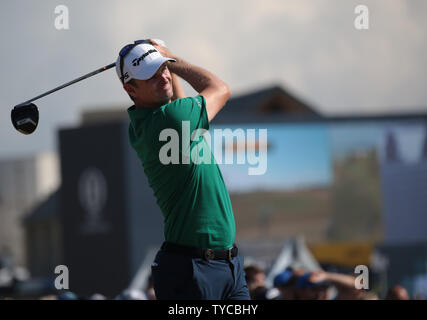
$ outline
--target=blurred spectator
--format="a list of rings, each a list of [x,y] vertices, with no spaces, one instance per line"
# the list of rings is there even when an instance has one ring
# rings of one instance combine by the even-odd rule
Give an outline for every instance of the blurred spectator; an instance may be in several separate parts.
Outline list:
[[[251,300],[268,300],[267,298],[268,288],[264,286],[259,286],[261,287],[257,287],[251,290],[250,291]]]
[[[58,300],[57,296],[55,295],[48,295],[40,297],[40,300]]]
[[[258,287],[254,289],[251,293],[251,299],[254,300],[280,300],[282,299],[280,293],[280,291],[276,288],[268,288],[264,286],[260,287]]]
[[[295,287],[297,276],[291,268],[287,268],[282,272],[275,276],[275,277],[273,282],[275,287],[279,290],[280,294],[280,299],[287,300],[292,300],[297,299]]]
[[[60,291],[56,294],[51,294],[40,297],[40,300],[79,300],[79,297],[74,293],[70,291]]]
[[[410,300],[409,295],[406,289],[403,287],[399,285],[396,285],[389,289],[389,290],[386,296],[386,300]]]
[[[416,295],[415,293],[414,300],[424,300],[424,295],[421,293],[417,293]]]
[[[249,266],[244,269],[246,281],[249,291],[250,292],[254,290],[259,287],[265,287],[265,282],[266,276],[264,270],[259,267],[255,265],[250,265],[252,266]]]
[[[312,282],[326,282],[334,286],[338,291],[335,300],[357,300],[361,299],[363,295],[367,292],[361,289],[356,289],[355,284],[355,277],[350,275],[343,274],[331,272],[327,272],[320,270],[319,271],[315,271],[310,274],[309,279]]]
[[[89,300],[106,300],[106,297],[103,295],[99,293],[96,293],[92,295],[89,298]]]
[[[146,297],[145,293],[140,290],[136,289],[126,289],[115,298],[115,300],[147,300],[147,295]]]
[[[265,280],[266,280],[266,276],[263,269],[255,265],[245,267],[245,275],[246,281],[249,291],[250,296],[252,300],[269,300],[276,299],[281,293],[275,288],[267,288]]]
[[[148,279],[148,281],[147,285],[146,290],[145,289],[146,295],[148,300],[156,300],[156,297],[153,285],[152,276],[151,274]]]
[[[57,294],[57,299],[60,300],[79,300],[79,297],[74,293],[70,291],[62,291]]]
[[[265,280],[267,278],[263,269],[255,265],[250,265],[252,266],[248,266],[244,269],[245,277],[251,299],[256,300],[263,300],[267,291]]]
[[[379,298],[377,294],[376,293],[362,290],[358,290],[361,292],[359,296],[359,300],[379,300]]]
[[[328,290],[330,286],[329,282],[325,280],[321,280],[311,277],[312,273],[309,272],[297,277],[295,287],[295,298],[299,300],[328,300],[329,298],[328,294]]]

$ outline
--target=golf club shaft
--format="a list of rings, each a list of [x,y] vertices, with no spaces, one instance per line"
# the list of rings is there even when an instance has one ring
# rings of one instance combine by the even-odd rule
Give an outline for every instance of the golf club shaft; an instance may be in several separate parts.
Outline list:
[[[69,82],[62,85],[42,94],[20,104],[15,107],[17,107],[21,106],[43,97],[61,89],[62,89],[75,83],[90,77],[107,70],[115,66],[116,64],[115,62],[89,73]]]

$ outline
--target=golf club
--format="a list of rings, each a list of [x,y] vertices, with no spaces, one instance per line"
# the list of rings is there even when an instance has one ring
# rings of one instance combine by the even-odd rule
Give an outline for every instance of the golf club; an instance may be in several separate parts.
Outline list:
[[[78,82],[83,80],[114,67],[116,64],[115,62],[110,64],[80,77],[44,93],[24,102],[17,105],[12,109],[11,113],[11,117],[13,125],[15,129],[24,134],[30,134],[35,131],[37,127],[39,119],[39,114],[37,106],[31,102]]]

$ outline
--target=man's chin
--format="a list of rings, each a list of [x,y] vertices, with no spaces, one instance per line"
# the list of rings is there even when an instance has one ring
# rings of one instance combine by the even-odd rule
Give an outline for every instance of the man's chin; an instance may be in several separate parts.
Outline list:
[[[171,90],[166,90],[165,92],[164,90],[160,96],[163,102],[164,101],[168,101],[172,98],[173,94],[173,91]]]
[[[171,95],[165,95],[163,96],[159,99],[162,103],[163,104],[169,103],[172,97],[172,93]]]

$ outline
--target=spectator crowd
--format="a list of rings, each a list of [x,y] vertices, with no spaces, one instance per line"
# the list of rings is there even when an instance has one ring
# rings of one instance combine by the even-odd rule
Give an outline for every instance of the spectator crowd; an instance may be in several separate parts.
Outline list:
[[[360,289],[356,288],[356,279],[354,276],[345,274],[320,270],[308,272],[303,269],[289,267],[284,270],[275,276],[272,287],[267,285],[265,271],[260,267],[256,265],[250,265],[245,268],[246,280],[252,300],[379,300],[380,298],[377,293],[368,289]],[[389,288],[387,295],[381,299],[390,300],[409,300],[410,298],[406,289],[399,285]]]

